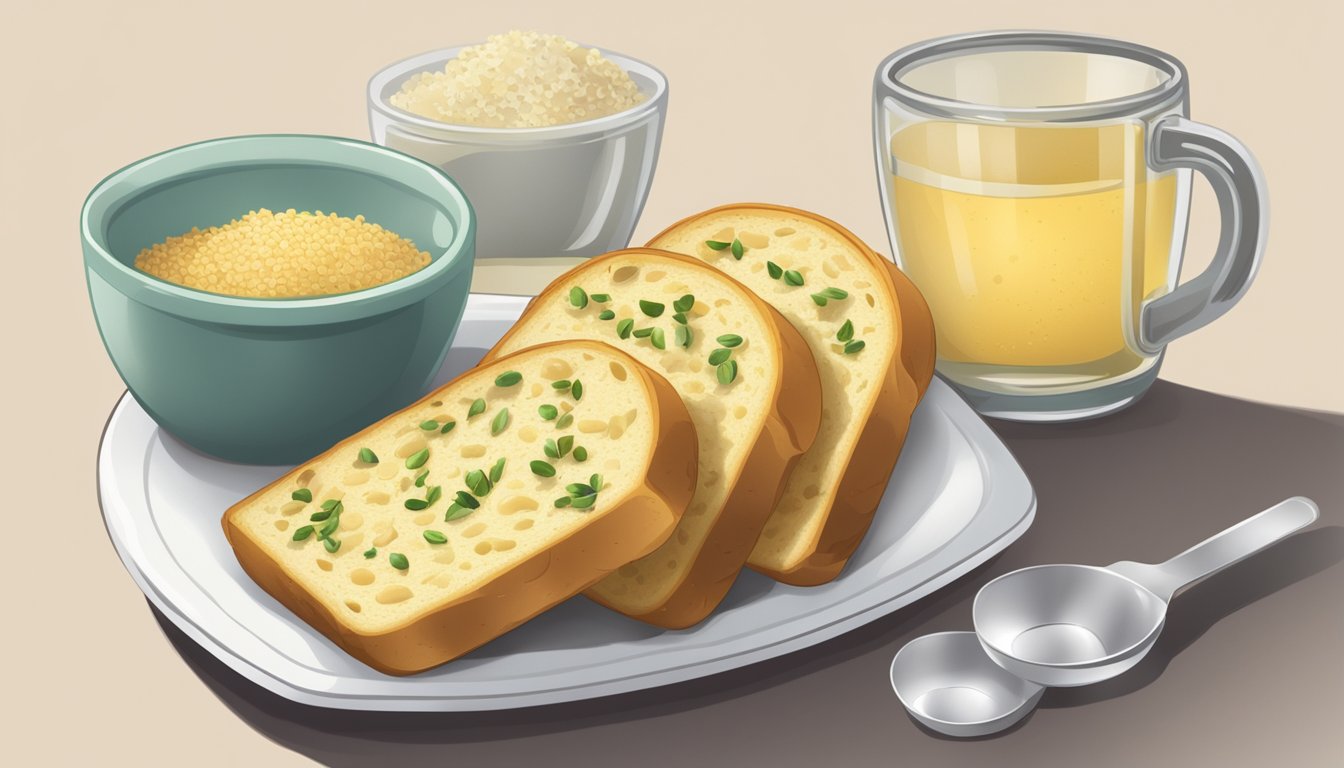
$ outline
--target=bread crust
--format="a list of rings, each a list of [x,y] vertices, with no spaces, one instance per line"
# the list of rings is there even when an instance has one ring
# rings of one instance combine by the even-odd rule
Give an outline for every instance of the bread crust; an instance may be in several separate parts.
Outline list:
[[[532,355],[538,348],[573,345],[599,347],[605,354],[615,353],[631,371],[636,372],[658,405],[650,414],[655,442],[649,470],[642,483],[628,492],[602,516],[466,595],[395,627],[376,633],[361,633],[343,622],[323,604],[308,594],[280,562],[270,557],[235,519],[238,513],[271,487],[290,482],[304,467],[355,446],[364,429],[230,508],[222,518],[223,529],[242,567],[265,591],[352,656],[379,671],[392,675],[411,675],[452,660],[502,634],[592,585],[625,563],[652,552],[671,535],[694,494],[697,481],[698,440],[692,420],[679,395],[665,379],[620,350],[597,341],[581,340],[543,344],[518,353]],[[410,410],[452,388],[460,376],[402,410]],[[462,376],[478,374],[478,368]]]
[[[911,281],[890,262],[841,225],[822,216],[791,207],[760,203],[742,203],[721,206],[681,219],[650,239],[651,245],[677,230],[701,219],[729,212],[766,211],[811,220],[829,229],[852,245],[855,253],[866,255],[878,274],[888,277],[884,282],[897,309],[896,342],[877,396],[873,401],[847,463],[810,554],[782,569],[751,560],[748,566],[779,581],[798,586],[816,586],[830,581],[838,576],[866,534],[899,457],[915,407],[929,386],[935,362],[935,341],[932,318],[925,300]]]
[[[649,611],[631,612],[590,590],[584,594],[598,603],[639,620],[665,628],[682,629],[700,622],[716,608],[736,579],[782,493],[789,473],[818,434],[821,416],[821,383],[809,346],[792,324],[749,288],[716,269],[714,275],[739,288],[756,309],[769,320],[781,375],[759,434],[710,534],[679,584],[660,605]],[[532,301],[549,300],[578,274],[607,258],[642,255],[709,269],[700,259],[651,248],[630,248],[596,257],[560,276]],[[484,358],[483,365],[519,331],[516,324]]]

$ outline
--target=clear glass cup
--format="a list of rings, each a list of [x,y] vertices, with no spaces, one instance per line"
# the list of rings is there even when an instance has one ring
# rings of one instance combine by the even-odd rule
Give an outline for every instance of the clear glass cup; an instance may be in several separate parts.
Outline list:
[[[919,286],[930,304],[938,334],[938,371],[985,415],[1024,421],[1063,421],[1104,415],[1134,403],[1156,378],[1166,344],[1225,313],[1244,294],[1256,272],[1267,236],[1267,198],[1259,166],[1241,143],[1218,129],[1189,120],[1188,77],[1181,62],[1157,50],[1106,38],[1045,32],[991,32],[930,40],[894,52],[877,69],[874,93],[875,158],[890,241],[898,264]],[[1222,212],[1222,236],[1211,264],[1201,275],[1178,285],[1188,217],[1192,169],[1202,173],[1214,189]]]

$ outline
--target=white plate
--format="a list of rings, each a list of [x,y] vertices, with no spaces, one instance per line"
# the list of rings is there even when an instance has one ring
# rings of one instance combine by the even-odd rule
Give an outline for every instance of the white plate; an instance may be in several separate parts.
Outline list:
[[[230,667],[270,691],[303,704],[357,710],[448,711],[490,710],[558,703],[650,688],[725,671],[811,646],[890,613],[956,579],[1007,546],[1028,528],[1036,510],[1034,492],[1012,455],[950,387],[936,379],[914,417],[907,443],[869,534],[839,579],[819,587],[796,589],[745,570],[716,614],[690,630],[665,631],[633,621],[576,597],[472,653],[443,667],[410,677],[385,676],[354,660],[263,592],[242,572],[222,534],[219,518],[228,506],[279,476],[287,468],[237,465],[203,456],[162,432],[131,397],[122,397],[104,432],[98,462],[100,500],[110,536],[129,572],[146,595],[177,626]],[[474,364],[523,310],[524,298],[472,295],[440,381]]]

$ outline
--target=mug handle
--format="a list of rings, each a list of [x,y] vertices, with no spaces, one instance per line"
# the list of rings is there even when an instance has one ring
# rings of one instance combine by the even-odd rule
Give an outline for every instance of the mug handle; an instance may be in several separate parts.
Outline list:
[[[1137,344],[1145,354],[1158,354],[1166,344],[1211,322],[1232,307],[1247,290],[1257,271],[1264,251],[1268,232],[1268,197],[1261,169],[1247,148],[1234,137],[1216,128],[1174,114],[1157,121],[1150,134],[1149,163],[1156,172],[1188,167],[1203,174],[1214,190],[1220,207],[1222,227],[1215,255],[1205,271],[1164,296],[1146,302],[1140,311]]]

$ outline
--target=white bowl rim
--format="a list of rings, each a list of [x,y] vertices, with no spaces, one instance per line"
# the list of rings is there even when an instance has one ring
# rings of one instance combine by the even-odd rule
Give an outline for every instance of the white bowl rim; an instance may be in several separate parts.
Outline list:
[[[428,71],[459,55],[462,50],[483,43],[470,43],[425,52],[395,62],[379,70],[369,80],[367,94],[370,111],[379,113],[401,126],[413,129],[422,134],[443,140],[459,139],[481,143],[498,142],[523,142],[596,136],[626,127],[663,110],[667,99],[668,81],[661,71],[644,61],[597,46],[577,43],[580,47],[597,49],[604,57],[619,65],[625,72],[645,78],[653,84],[653,90],[645,100],[625,110],[584,121],[532,128],[506,128],[447,123],[420,116],[391,105],[383,95],[391,83],[419,71]]]

